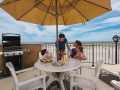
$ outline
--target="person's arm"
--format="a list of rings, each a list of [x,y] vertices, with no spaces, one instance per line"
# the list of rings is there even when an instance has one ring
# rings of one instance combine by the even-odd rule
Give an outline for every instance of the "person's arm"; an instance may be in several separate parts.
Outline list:
[[[76,54],[73,58],[77,59]]]
[[[85,54],[83,52],[83,58],[82,56],[81,60],[86,60],[87,59]]]
[[[53,57],[46,55],[47,60],[48,59],[51,59]]]
[[[84,57],[79,57],[82,55],[78,55],[80,56],[75,59],[79,60],[86,60],[87,59],[85,54],[83,53],[82,52],[83,56]]]
[[[47,55],[46,53],[46,58],[52,58],[52,53],[50,51]]]
[[[77,53],[76,54],[76,49],[74,48],[73,47],[70,51],[70,58],[74,58],[74,57]]]
[[[71,52],[68,42],[66,42],[67,49]]]
[[[69,58],[73,58],[71,57],[72,55],[72,51],[71,49],[69,56]]]
[[[77,52],[76,55],[75,54],[74,59],[77,59],[78,60],[80,56],[79,52],[78,54]]]

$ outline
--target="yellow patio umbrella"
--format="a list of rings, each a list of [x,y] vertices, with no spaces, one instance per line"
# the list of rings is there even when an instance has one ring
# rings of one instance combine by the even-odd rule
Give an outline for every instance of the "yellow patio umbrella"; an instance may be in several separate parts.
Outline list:
[[[0,3],[0,7],[6,11],[8,13],[14,18],[17,20],[19,20],[32,23],[43,25],[56,25],[56,35],[57,43],[58,41],[58,25],[68,25],[80,23],[84,23],[83,24],[88,21],[92,20],[92,19],[97,17],[112,10],[111,7],[110,0],[4,0],[4,1]],[[58,47],[58,43],[57,44]]]

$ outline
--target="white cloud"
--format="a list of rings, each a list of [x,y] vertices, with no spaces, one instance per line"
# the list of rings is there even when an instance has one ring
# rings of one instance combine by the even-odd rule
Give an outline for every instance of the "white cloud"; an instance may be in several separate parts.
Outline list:
[[[106,19],[101,23],[109,23],[120,24],[120,16],[116,17],[114,17]]]
[[[44,26],[45,29],[44,30],[48,32],[56,33],[56,25],[51,25],[49,26]],[[58,31],[60,31],[69,27],[70,26],[58,25]]]
[[[38,28],[38,25],[29,23],[21,22],[19,22],[13,19],[11,16],[1,9],[0,10],[0,33],[17,33],[21,34],[23,43],[24,42],[55,42],[56,38],[56,27],[55,25],[47,26],[40,26],[44,28],[42,29]],[[59,25],[58,30],[59,32],[63,32],[69,40],[70,41],[74,41],[76,39],[85,40],[89,41],[87,40],[110,40],[114,33],[115,34],[119,34],[120,36],[120,29],[116,29],[110,30],[109,34],[108,35],[108,31],[100,32],[93,32],[99,29],[103,29],[112,26],[120,24],[119,22],[120,20],[120,16],[118,15],[115,17],[104,18],[102,21],[97,21],[89,23],[88,23],[85,25],[81,26],[81,24],[70,26]],[[113,10],[120,11],[120,0],[111,0],[111,2]],[[84,34],[90,31],[92,31],[92,33],[88,34]],[[112,10],[110,14],[106,14],[108,15],[112,14],[113,16]],[[62,30],[67,29],[69,30],[64,31]],[[0,0],[1,1],[3,0]]]
[[[112,8],[114,10],[120,11],[120,0],[111,0]]]
[[[95,32],[87,34],[79,38],[79,40],[84,41],[99,41],[97,40],[102,41],[112,41],[112,37],[116,34],[120,36],[120,29],[111,29],[108,31],[104,31],[104,34],[102,31],[97,33],[93,33]],[[119,32],[119,33],[118,34],[118,32]]]

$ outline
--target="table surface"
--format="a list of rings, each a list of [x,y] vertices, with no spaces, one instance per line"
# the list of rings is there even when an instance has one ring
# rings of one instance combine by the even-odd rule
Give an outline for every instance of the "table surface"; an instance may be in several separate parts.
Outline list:
[[[75,69],[78,69],[81,65],[81,61],[73,59],[74,58],[67,58],[67,59],[66,63],[62,66],[56,66],[52,65],[52,62],[46,63],[42,63],[38,58],[38,60],[34,65],[34,67],[40,70],[48,72],[62,72],[71,71]],[[56,61],[56,58],[52,58],[53,61]]]

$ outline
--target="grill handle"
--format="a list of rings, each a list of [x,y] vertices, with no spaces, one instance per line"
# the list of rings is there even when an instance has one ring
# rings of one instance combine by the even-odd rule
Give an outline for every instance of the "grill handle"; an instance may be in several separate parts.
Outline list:
[[[20,34],[8,33],[3,33],[2,36],[6,36],[11,35],[20,36]]]

